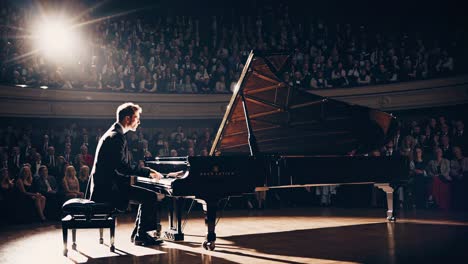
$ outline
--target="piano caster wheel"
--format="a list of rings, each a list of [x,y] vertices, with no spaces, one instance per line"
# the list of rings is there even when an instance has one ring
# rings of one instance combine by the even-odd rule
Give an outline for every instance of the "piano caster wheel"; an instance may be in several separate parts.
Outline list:
[[[396,217],[394,216],[390,216],[392,217],[387,217],[387,220],[390,222],[396,222]]]
[[[115,247],[113,246],[111,246],[110,249],[111,252],[115,252]]]
[[[100,238],[99,240],[99,244],[103,244],[104,242],[103,238]]]
[[[215,248],[215,241],[204,241],[203,243],[203,247],[206,251],[207,250],[213,251]]]
[[[75,244],[73,244],[72,247],[73,250],[76,250],[77,249],[77,245]]]
[[[63,254],[66,258],[68,255],[68,250],[66,249],[63,250]]]

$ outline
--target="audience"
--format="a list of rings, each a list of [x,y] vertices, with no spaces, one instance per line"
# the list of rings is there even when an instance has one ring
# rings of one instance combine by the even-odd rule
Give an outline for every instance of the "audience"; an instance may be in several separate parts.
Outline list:
[[[11,214],[20,214],[31,221],[36,216],[40,219],[56,219],[60,204],[67,198],[84,197],[93,160],[93,152],[102,132],[101,128],[80,126],[76,123],[69,124],[64,127],[52,127],[52,123],[48,123],[43,127],[30,126],[20,127],[5,124],[0,129],[0,158],[2,174],[2,189],[0,200],[3,210],[10,210]],[[410,160],[410,181],[407,188],[398,190],[398,200],[411,208],[434,208],[460,210],[468,207],[466,192],[468,188],[468,160],[466,153],[468,149],[463,120],[451,120],[441,116],[424,120],[411,120],[407,122],[403,119],[400,127],[394,138],[380,150],[376,150],[370,155],[393,156],[407,156]],[[196,129],[177,125],[175,129],[165,128],[142,128],[135,132],[127,133],[127,139],[134,166],[144,166],[144,161],[154,159],[153,152],[158,156],[207,156],[213,141],[213,130],[208,128]],[[333,203],[333,199],[328,199],[325,192],[319,192],[325,200],[320,200],[325,204]],[[21,209],[15,211],[8,208],[13,204]],[[45,151],[44,160],[37,150]],[[63,146],[59,152],[55,153],[56,146]],[[450,152],[442,150],[450,144]],[[16,165],[21,164],[18,172]],[[88,154],[88,145],[92,152]],[[23,163],[31,161],[32,165]],[[446,142],[457,142],[452,144]]]
[[[456,68],[463,65],[462,39],[455,33],[444,31],[444,41],[435,41],[440,38],[436,30],[423,33],[423,29],[415,29],[408,31],[395,31],[374,27],[369,21],[362,24],[353,24],[309,16],[303,20],[298,20],[295,13],[288,8],[288,4],[277,2],[274,7],[270,4],[257,6],[258,16],[254,14],[227,19],[220,15],[203,17],[155,14],[145,20],[145,14],[104,19],[82,29],[89,41],[83,44],[83,51],[78,54],[75,63],[63,64],[54,63],[38,53],[22,58],[31,49],[25,39],[15,37],[20,33],[17,28],[27,28],[29,10],[8,6],[2,6],[3,21],[10,26],[0,27],[0,35],[5,36],[4,41],[0,42],[0,82],[13,85],[24,84],[37,87],[43,85],[58,89],[115,91],[146,93],[228,93],[239,76],[250,50],[294,50],[291,62],[294,70],[284,73],[285,80],[305,89],[320,89],[332,87],[344,87],[392,83],[452,75],[464,69]],[[94,18],[86,14],[81,20]],[[231,14],[241,11],[233,8]]]

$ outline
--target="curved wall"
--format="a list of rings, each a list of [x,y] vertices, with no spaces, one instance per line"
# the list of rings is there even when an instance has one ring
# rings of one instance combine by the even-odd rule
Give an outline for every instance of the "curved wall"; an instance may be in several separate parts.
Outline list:
[[[129,101],[140,104],[143,108],[144,119],[169,119],[173,120],[188,119],[222,119],[231,94],[206,94],[200,95],[186,94],[140,94],[109,92],[59,90],[5,86],[0,86],[0,117],[24,117],[67,118],[108,119],[114,118],[114,111],[119,104]],[[458,76],[458,77],[373,86],[316,90],[311,92],[324,96],[348,102],[388,111],[468,104],[468,75]]]

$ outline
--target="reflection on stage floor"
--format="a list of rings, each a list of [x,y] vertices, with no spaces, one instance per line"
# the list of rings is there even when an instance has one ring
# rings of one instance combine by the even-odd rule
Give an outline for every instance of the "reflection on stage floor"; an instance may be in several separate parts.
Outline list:
[[[98,230],[77,230],[77,250],[72,250],[70,241],[68,258],[62,256],[62,240],[60,223],[52,223],[8,226],[0,228],[0,263],[41,263],[47,260],[48,263],[339,263],[457,263],[468,258],[468,213],[448,213],[433,211],[413,211],[401,216],[397,223],[387,223],[380,209],[298,208],[276,210],[247,211],[239,210],[226,212],[217,227],[218,238],[215,251],[206,251],[199,245],[204,241],[205,229],[201,211],[193,212],[185,229],[185,242],[166,242],[160,246],[142,247],[131,244],[129,238],[132,229],[134,216],[130,214],[119,216],[116,234],[116,253],[110,252],[108,246],[108,231],[104,235],[104,245],[98,244]],[[167,226],[167,222],[163,221],[163,228]]]

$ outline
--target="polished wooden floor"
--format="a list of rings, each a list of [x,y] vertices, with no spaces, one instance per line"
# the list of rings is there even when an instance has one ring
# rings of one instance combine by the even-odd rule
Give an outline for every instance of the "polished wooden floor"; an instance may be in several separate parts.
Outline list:
[[[238,210],[225,212],[217,227],[218,240],[216,250],[212,252],[203,250],[200,245],[206,232],[201,211],[193,212],[185,228],[186,238],[184,242],[165,242],[162,246],[142,247],[131,244],[129,238],[133,225],[133,213],[119,217],[116,235],[116,253],[108,252],[109,232],[105,232],[105,245],[98,244],[98,230],[78,230],[77,237],[78,247],[76,251],[70,249],[68,258],[62,255],[62,237],[60,224],[56,221],[40,224],[6,226],[0,229],[0,263],[177,263],[364,263],[468,263],[468,213],[448,213],[437,211],[412,211],[403,213],[396,223],[386,223],[383,209],[297,208],[256,211]],[[163,226],[167,226],[167,222],[163,220]]]

